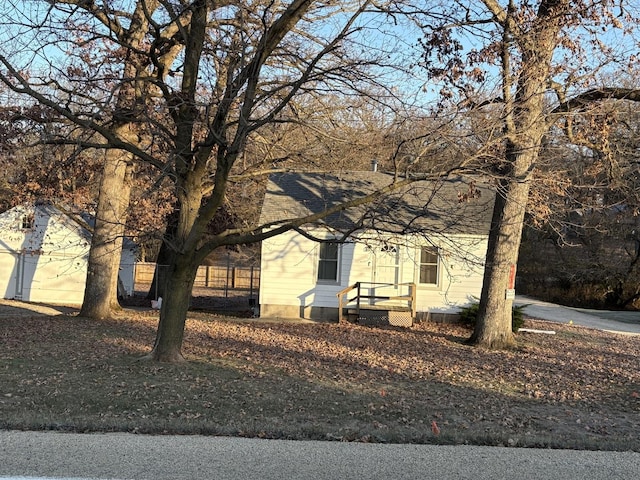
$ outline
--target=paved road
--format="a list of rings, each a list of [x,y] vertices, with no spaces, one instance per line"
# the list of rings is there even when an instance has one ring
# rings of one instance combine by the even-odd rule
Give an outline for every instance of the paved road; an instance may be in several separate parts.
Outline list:
[[[547,302],[524,296],[516,296],[515,304],[521,305],[525,304],[529,305],[524,310],[525,315],[540,319],[563,323],[567,324],[571,322],[572,324],[591,328],[619,333],[632,334],[640,334],[640,312],[620,311],[607,311],[588,309],[567,307]]]
[[[356,443],[283,441],[199,436],[149,436],[126,434],[98,434],[88,435],[45,432],[0,432],[0,479],[15,476],[108,479],[201,480],[287,479],[340,480],[355,479],[382,480],[425,479],[523,480],[530,479],[594,480],[635,479],[640,471],[640,453],[622,452],[600,452],[461,446],[389,445]]]

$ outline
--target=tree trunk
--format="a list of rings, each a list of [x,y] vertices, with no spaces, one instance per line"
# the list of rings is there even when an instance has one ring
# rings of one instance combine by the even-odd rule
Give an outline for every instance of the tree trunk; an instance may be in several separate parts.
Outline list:
[[[99,192],[96,219],[92,240],[84,299],[80,314],[93,318],[108,318],[114,310],[120,309],[117,297],[118,276],[126,218],[126,213],[130,198],[133,155],[123,150],[108,148],[105,154],[105,164]],[[141,77],[146,79],[151,61],[143,52],[147,47],[145,38],[149,29],[149,20],[159,5],[159,1],[135,2],[135,10],[129,18],[130,23],[127,31],[119,28],[116,35],[127,51],[122,68],[122,81],[119,86],[115,108],[112,114],[112,133],[123,142],[133,145],[139,144],[137,121],[145,115],[145,104],[148,92]],[[94,12],[93,3],[81,6],[97,18],[107,15],[104,11]]]
[[[469,340],[472,344],[495,349],[508,348],[516,345],[512,329],[512,300],[507,297],[512,269],[516,267],[529,192],[531,172],[537,161],[543,137],[550,127],[545,116],[545,94],[548,84],[553,53],[559,41],[559,33],[562,27],[562,15],[570,6],[567,0],[542,1],[537,12],[538,17],[525,29],[516,28],[517,21],[495,1],[482,1],[496,17],[501,18],[501,26],[511,41],[502,44],[502,86],[504,106],[505,159],[496,167],[500,176],[489,236],[484,277],[478,316],[473,334]],[[519,59],[512,63],[513,46],[517,46]],[[519,70],[514,74],[515,63],[520,63]]]
[[[165,290],[166,280],[168,276],[168,267],[172,261],[172,250],[165,240],[174,238],[176,234],[177,230],[178,215],[175,209],[166,217],[167,225],[163,241],[158,252],[156,259],[156,267],[150,288],[146,298],[153,301],[159,297],[165,298]]]
[[[640,305],[640,247],[636,247],[635,257],[631,262],[628,268],[625,276],[620,285],[620,291],[621,293],[618,302],[620,308],[627,308],[631,307],[636,308]]]
[[[165,296],[162,303],[156,339],[152,350],[148,357],[154,361],[174,363],[184,361],[181,350],[183,341],[185,324],[198,265],[197,267],[190,259],[194,255],[173,255],[173,261],[170,267],[167,277],[171,279],[171,285],[166,285]]]
[[[165,235],[165,241],[169,240],[173,250],[169,269],[165,286],[156,340],[149,356],[152,360],[163,362],[178,362],[184,360],[181,351],[188,308],[199,261],[197,254],[198,244],[204,235],[209,218],[200,216],[204,192],[203,185],[207,176],[207,165],[208,153],[206,149],[195,152],[192,147],[195,121],[198,110],[195,106],[196,85],[200,66],[200,60],[205,41],[208,10],[208,3],[203,1],[193,2],[193,12],[190,25],[190,36],[186,46],[181,89],[184,97],[175,113],[176,130],[174,151],[175,155],[175,176],[176,213],[175,231],[171,232],[173,221]],[[222,173],[219,169],[216,173],[216,183],[220,181]],[[170,232],[174,234],[173,238],[167,237]],[[219,194],[224,196],[224,188]]]
[[[151,300],[157,300],[158,297],[166,298],[165,291],[166,282],[168,275],[168,269],[171,262],[171,249],[163,242],[160,247],[156,260],[156,266],[151,284],[146,296],[146,299]]]
[[[506,297],[512,271],[517,261],[525,212],[529,191],[529,182],[509,177],[501,183],[496,196],[489,239],[480,305],[474,332],[469,342],[476,345],[494,349],[512,348],[516,344],[512,329],[512,300]]]
[[[113,312],[120,309],[117,297],[118,277],[125,226],[126,210],[128,206],[131,188],[130,178],[131,172],[131,165],[127,154],[117,150],[107,150],[104,169],[100,185],[97,209],[88,263],[87,277],[82,307],[80,312],[81,316],[98,319],[111,317]]]
[[[167,362],[179,362],[184,360],[181,351],[185,326],[192,290],[200,260],[198,253],[198,238],[202,238],[205,226],[198,223],[202,194],[203,171],[198,168],[188,172],[176,182],[176,195],[177,203],[175,213],[177,220],[171,218],[169,230],[173,233],[173,238],[166,237],[173,248],[169,255],[171,260],[167,272],[159,323],[154,347],[148,357],[154,361]]]

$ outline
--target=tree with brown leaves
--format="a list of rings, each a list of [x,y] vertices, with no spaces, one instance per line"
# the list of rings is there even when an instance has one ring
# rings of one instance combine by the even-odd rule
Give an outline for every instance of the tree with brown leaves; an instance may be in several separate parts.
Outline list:
[[[421,24],[424,29],[425,67],[429,74],[443,81],[442,98],[468,111],[490,108],[498,122],[485,129],[492,134],[483,143],[496,145],[494,155],[485,157],[484,171],[495,178],[498,193],[494,211],[478,320],[471,343],[492,348],[505,348],[516,344],[511,329],[511,300],[510,294],[529,194],[544,140],[554,125],[569,131],[575,115],[589,115],[589,105],[612,98],[636,101],[640,98],[639,91],[603,84],[598,72],[606,68],[637,69],[636,34],[640,13],[632,2],[551,0],[517,1],[484,0],[477,2],[451,1],[446,14],[436,17],[431,10]],[[481,92],[488,84],[492,91]],[[420,18],[413,9],[411,15]]]

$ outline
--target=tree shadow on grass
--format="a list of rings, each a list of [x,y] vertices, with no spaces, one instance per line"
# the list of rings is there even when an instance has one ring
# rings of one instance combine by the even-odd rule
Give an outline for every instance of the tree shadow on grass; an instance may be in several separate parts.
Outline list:
[[[80,309],[76,306],[70,306],[40,303],[32,303],[15,300],[0,300],[0,318],[13,317],[19,317],[39,315],[71,315],[77,313]]]

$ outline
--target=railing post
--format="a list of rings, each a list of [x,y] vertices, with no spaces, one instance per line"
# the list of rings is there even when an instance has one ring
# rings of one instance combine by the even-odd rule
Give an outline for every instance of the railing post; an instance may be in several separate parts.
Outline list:
[[[410,304],[412,319],[416,320],[415,319],[416,315],[416,284],[414,283],[410,283],[410,298],[411,306]]]
[[[336,294],[338,301],[338,317],[339,323],[343,321],[344,317],[344,313],[343,311],[346,306],[354,300],[347,297],[346,302],[343,297],[353,290],[360,287],[358,283],[348,286]],[[355,299],[359,301],[358,297]]]
[[[356,285],[357,290],[356,301],[356,313],[358,320],[360,317],[360,300],[361,290],[361,286],[360,282],[357,282]]]

